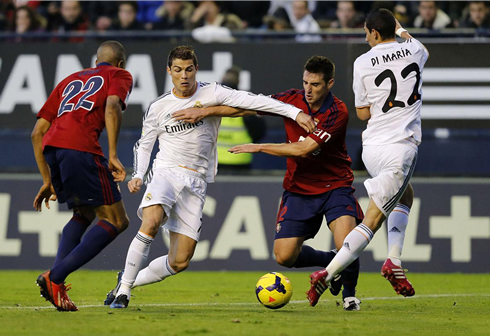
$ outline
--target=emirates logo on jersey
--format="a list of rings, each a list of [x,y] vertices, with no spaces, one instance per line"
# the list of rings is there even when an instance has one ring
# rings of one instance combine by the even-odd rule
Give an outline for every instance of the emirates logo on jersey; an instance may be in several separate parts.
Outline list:
[[[175,133],[182,132],[186,130],[195,128],[200,126],[204,124],[204,120],[201,120],[196,123],[190,123],[179,121],[179,123],[175,125],[165,125],[165,131],[168,133]]]

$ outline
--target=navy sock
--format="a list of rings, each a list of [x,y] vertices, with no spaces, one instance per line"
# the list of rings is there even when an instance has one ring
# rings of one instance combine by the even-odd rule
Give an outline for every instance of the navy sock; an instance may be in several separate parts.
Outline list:
[[[321,267],[327,267],[336,254],[334,252],[330,251],[327,252],[313,249],[311,246],[303,245],[297,259],[293,265],[294,268],[312,267],[316,266]]]
[[[88,231],[79,245],[57,265],[51,269],[50,280],[57,284],[63,283],[68,275],[87,263],[91,260],[98,254],[110,243],[117,237],[118,231],[112,224],[104,220],[100,220],[93,228]]]
[[[87,219],[76,213],[75,213],[68,223],[64,226],[59,245],[58,250],[54,264],[54,267],[65,258],[80,242],[83,235],[88,227],[90,226],[91,222]]]
[[[360,265],[359,257],[357,258],[346,268],[340,273],[342,277],[341,278],[343,289],[342,294],[343,298],[355,296],[357,283],[359,275]]]

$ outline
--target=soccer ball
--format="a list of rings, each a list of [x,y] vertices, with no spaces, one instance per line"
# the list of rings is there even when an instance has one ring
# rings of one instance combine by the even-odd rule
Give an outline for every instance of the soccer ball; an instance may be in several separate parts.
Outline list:
[[[256,285],[256,295],[259,302],[263,304],[266,308],[273,309],[278,309],[286,305],[290,301],[292,294],[292,286],[290,280],[281,273],[274,272],[270,272],[262,276],[258,281]]]

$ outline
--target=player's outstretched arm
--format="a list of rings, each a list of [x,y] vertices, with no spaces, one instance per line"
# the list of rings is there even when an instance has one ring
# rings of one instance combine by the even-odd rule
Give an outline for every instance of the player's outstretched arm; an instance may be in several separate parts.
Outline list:
[[[123,182],[126,176],[126,172],[124,167],[118,158],[117,149],[118,138],[122,121],[122,103],[120,99],[117,95],[111,95],[106,99],[105,120],[108,137],[109,155],[109,168],[112,172],[115,182]]]
[[[320,148],[317,142],[308,137],[303,141],[290,143],[270,144],[272,143],[260,144],[248,144],[238,145],[233,147],[228,150],[231,153],[237,154],[244,153],[256,153],[260,152],[275,156],[284,157],[306,157]]]
[[[55,201],[57,198],[51,182],[50,170],[43,154],[43,150],[42,143],[44,135],[46,134],[50,127],[50,122],[42,118],[39,118],[31,134],[31,141],[32,141],[35,159],[43,180],[43,184],[40,189],[34,200],[33,205],[36,211],[41,211],[43,200],[47,209],[50,209],[49,200]]]
[[[202,120],[203,118],[211,116],[224,117],[241,117],[253,115],[258,114],[254,111],[241,109],[233,107],[227,106],[209,106],[211,107],[201,108],[193,107],[177,111],[172,114],[172,117],[176,120],[183,121],[189,123],[196,123]]]

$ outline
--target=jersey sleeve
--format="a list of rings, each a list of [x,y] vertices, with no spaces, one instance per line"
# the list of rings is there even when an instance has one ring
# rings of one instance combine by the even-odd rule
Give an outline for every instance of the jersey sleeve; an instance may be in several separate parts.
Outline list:
[[[57,116],[60,103],[60,99],[59,88],[61,84],[60,82],[55,88],[52,92],[43,106],[40,110],[37,115],[37,118],[42,118],[46,120],[51,123],[55,120]]]
[[[294,106],[260,94],[255,94],[245,91],[236,90],[224,87],[217,83],[216,86],[215,94],[219,104],[250,110],[272,113],[296,120],[297,115],[303,111]]]
[[[419,50],[420,56],[420,65],[424,65],[428,59],[429,55],[428,49],[424,46],[421,42],[414,38],[410,38],[410,39],[405,42],[408,43],[412,43],[416,45]]]
[[[118,96],[123,103],[123,110],[127,109],[126,108],[127,101],[132,90],[132,86],[133,80],[131,74],[127,71],[121,69],[115,73],[111,79],[110,86],[108,92],[108,96],[114,95]]]
[[[149,164],[153,148],[158,136],[158,128],[155,113],[152,113],[151,106],[150,105],[145,115],[143,122],[143,126],[142,130],[141,137],[136,143],[133,149],[133,167],[134,171],[132,175],[133,178],[139,178],[143,179],[148,169]]]
[[[359,59],[354,62],[353,77],[353,89],[355,97],[355,106],[358,107],[365,107],[370,105],[367,95],[367,91],[361,77],[360,72],[360,68]]]
[[[314,132],[308,135],[310,137],[317,142],[320,146],[324,143],[328,142],[332,137],[336,137],[340,135],[345,137],[345,134],[349,118],[347,109],[344,103],[340,102],[333,106],[334,109],[327,119],[317,124],[317,126]]]

